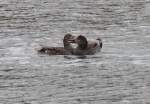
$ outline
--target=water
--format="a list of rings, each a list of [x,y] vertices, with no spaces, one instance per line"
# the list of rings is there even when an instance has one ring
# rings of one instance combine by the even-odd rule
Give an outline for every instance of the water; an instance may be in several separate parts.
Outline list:
[[[15,0],[1,0],[0,3],[0,104],[150,104],[150,47],[150,0],[92,0]],[[56,56],[40,55],[35,51],[41,46],[62,46],[62,42],[63,36],[67,33],[71,33],[77,35],[82,34],[90,38],[94,39],[98,37],[102,37],[104,45],[102,51],[102,52],[89,56]]]

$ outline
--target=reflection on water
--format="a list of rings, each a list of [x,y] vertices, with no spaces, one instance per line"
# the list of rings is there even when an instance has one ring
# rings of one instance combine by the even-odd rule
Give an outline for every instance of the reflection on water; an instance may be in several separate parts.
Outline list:
[[[150,12],[149,14],[150,6],[150,2],[147,0],[127,0],[121,1],[107,0],[69,0],[71,1],[63,0],[43,0],[45,1],[37,0],[5,0],[0,2],[0,77],[0,103],[3,104],[100,104],[98,103],[105,104],[150,104],[150,99],[149,101],[150,91],[149,89],[150,85],[150,48],[149,50],[150,44]],[[85,35],[89,38],[95,38],[100,37],[103,39],[104,45],[101,52],[91,56],[50,56],[37,54],[36,50],[42,46],[62,46],[62,40],[65,33],[71,33],[77,35],[81,34]]]

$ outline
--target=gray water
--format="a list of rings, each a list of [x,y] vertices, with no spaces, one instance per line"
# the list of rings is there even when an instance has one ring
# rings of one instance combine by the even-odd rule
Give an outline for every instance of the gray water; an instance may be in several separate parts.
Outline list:
[[[0,3],[0,104],[150,104],[150,28],[150,0],[1,0]],[[104,43],[102,51],[94,55],[84,56],[50,56],[37,54],[36,50],[41,46],[63,46],[62,41],[63,37],[67,32],[76,35],[84,34],[88,39],[96,39],[97,37],[101,37]]]

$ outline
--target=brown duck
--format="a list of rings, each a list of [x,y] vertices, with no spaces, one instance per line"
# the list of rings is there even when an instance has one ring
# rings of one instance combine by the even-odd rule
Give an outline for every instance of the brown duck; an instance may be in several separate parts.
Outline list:
[[[74,40],[75,38],[75,36],[73,36],[70,34],[66,34],[64,37],[63,41],[64,47],[42,47],[39,51],[38,49],[38,53],[52,55],[69,55],[73,54],[73,48],[71,44],[72,42],[68,40]]]
[[[73,53],[71,54],[76,55],[92,55],[98,52],[100,52],[101,49],[103,44],[102,45],[102,41],[101,38],[99,38],[94,41],[87,41],[87,38],[85,36],[79,35],[78,37],[72,40],[69,40],[70,42],[78,44],[77,45],[77,47],[75,48],[73,48]]]

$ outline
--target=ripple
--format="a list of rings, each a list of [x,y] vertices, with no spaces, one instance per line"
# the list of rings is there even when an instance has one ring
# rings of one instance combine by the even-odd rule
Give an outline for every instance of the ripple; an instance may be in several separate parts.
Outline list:
[[[106,104],[110,103],[115,104],[134,104],[149,103],[149,75],[150,61],[149,38],[149,2],[146,0],[127,0],[123,1],[105,0],[85,0],[87,1],[79,0],[72,0],[68,1],[64,0],[54,1],[47,0],[43,1],[39,0],[4,0],[0,2],[0,14],[1,12],[0,21],[0,39],[1,37],[0,46],[0,103],[5,104],[39,104],[37,103],[46,104],[79,104],[77,103],[86,104],[100,104],[98,103]],[[41,55],[37,54],[37,50],[42,46],[62,46],[62,39],[65,33],[71,33],[76,35],[84,35],[89,38],[94,39],[97,37],[102,37],[104,45],[101,53],[93,55],[77,56],[70,55],[64,56],[63,55],[57,56]]]

